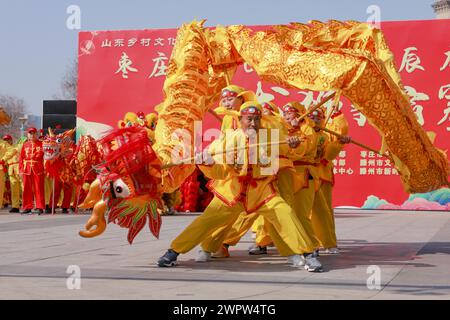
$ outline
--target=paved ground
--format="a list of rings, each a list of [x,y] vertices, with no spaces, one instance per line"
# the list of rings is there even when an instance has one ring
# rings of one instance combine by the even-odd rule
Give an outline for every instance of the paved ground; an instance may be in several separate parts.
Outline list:
[[[450,213],[424,212],[365,212],[340,210],[336,215],[339,244],[343,252],[336,256],[322,256],[321,260],[325,267],[325,273],[315,274],[291,267],[273,249],[266,257],[247,256],[246,249],[251,243],[250,233],[231,252],[232,258],[200,264],[193,261],[196,250],[179,258],[180,266],[170,269],[162,269],[155,266],[156,259],[164,253],[170,242],[195,216],[187,215],[164,217],[160,240],[153,239],[147,229],[139,235],[131,247],[126,243],[126,230],[111,224],[100,238],[92,239],[82,239],[76,234],[87,220],[89,215],[23,216],[0,211],[0,299],[450,299]],[[66,272],[69,265],[78,265],[81,271],[81,290],[68,290],[67,284],[70,274]],[[374,265],[380,268],[381,288],[370,290],[367,286],[368,278],[376,275],[368,267]]]

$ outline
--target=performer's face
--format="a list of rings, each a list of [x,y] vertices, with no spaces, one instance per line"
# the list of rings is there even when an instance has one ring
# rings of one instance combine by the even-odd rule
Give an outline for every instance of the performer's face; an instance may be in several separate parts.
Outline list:
[[[27,139],[31,141],[35,141],[37,140],[36,133],[34,132],[28,132],[27,137],[29,138]]]
[[[221,99],[221,105],[226,108],[232,110],[236,110],[242,105],[243,101],[241,97],[237,97],[227,96]]]
[[[295,120],[298,115],[297,113],[293,112],[284,112],[283,115],[284,120],[289,123],[290,123],[294,120]]]
[[[259,131],[261,125],[261,121],[260,116],[256,115],[245,115],[240,117],[241,128],[246,132],[249,130]]]
[[[309,114],[309,118],[314,121],[316,125],[322,125],[323,121],[324,121],[324,117],[323,113],[317,110],[316,110]]]

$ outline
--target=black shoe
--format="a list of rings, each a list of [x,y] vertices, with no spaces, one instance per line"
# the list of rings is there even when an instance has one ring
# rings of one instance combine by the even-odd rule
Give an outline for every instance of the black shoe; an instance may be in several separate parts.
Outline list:
[[[52,209],[48,207],[46,207],[45,212],[47,214],[48,214],[52,213]]]
[[[251,255],[260,255],[267,254],[267,247],[255,246],[253,246],[249,248],[248,254]]]
[[[36,209],[36,211],[35,212],[39,215],[43,214],[44,210],[43,212],[43,209]]]
[[[319,249],[317,249],[313,251],[312,256],[317,258],[318,256],[319,258]]]
[[[32,213],[31,209],[26,209],[22,211],[21,214],[32,214]]]
[[[21,211],[17,208],[13,208],[8,211],[11,213],[17,213]]]
[[[62,211],[63,214],[68,214],[68,209],[67,208],[63,208]]]
[[[161,257],[160,257],[157,263],[158,267],[172,267],[176,265],[177,263],[177,261],[178,253],[177,253],[171,249],[170,249]]]

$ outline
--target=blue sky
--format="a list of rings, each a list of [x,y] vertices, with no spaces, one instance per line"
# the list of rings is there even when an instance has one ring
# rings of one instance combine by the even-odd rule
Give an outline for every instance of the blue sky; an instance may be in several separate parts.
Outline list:
[[[381,10],[381,21],[400,20],[413,20],[434,19],[435,15],[431,6],[434,0],[315,0],[311,1],[297,0],[230,0],[224,1],[202,0],[159,0],[130,0],[126,1],[110,0],[42,0],[38,1],[24,0],[0,0],[0,94],[10,94],[25,99],[30,113],[38,114],[42,113],[42,100],[51,99],[54,94],[58,93],[60,80],[67,66],[77,55],[77,35],[79,31],[94,30],[113,30],[155,28],[174,28],[193,19],[208,19],[207,25],[227,24],[278,24],[296,21],[303,22],[314,19],[319,20],[337,19],[366,21],[369,15],[366,11],[370,5],[378,5]],[[66,21],[69,16],[66,11],[70,5],[78,5],[81,10],[81,30],[69,30],[66,26]]]

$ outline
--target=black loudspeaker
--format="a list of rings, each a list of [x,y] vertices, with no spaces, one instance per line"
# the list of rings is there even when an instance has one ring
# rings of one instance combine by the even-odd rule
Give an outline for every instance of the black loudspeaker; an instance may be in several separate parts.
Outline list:
[[[42,120],[43,128],[46,132],[50,126],[54,131],[56,133],[60,133],[65,131],[76,127],[76,117],[77,105],[76,101],[72,100],[44,100],[43,103],[43,118]]]

